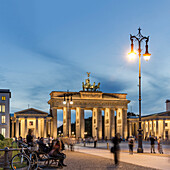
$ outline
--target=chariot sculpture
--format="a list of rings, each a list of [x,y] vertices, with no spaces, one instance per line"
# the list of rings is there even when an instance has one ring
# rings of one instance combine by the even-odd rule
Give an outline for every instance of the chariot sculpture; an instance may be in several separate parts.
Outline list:
[[[89,80],[90,72],[87,72],[88,77],[89,78],[85,80],[85,84],[83,81],[82,84],[83,91],[96,91],[100,90],[100,81],[96,86],[95,81],[92,86],[90,83],[90,78]]]

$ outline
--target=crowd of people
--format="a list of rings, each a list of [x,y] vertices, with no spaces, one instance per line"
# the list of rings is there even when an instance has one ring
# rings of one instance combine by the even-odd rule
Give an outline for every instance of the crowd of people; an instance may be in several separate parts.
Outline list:
[[[65,149],[64,143],[63,143],[62,139],[56,138],[58,139],[55,139],[49,135],[48,136],[47,140],[45,142],[43,137],[38,137],[36,140],[34,137],[33,132],[30,128],[26,137],[24,140],[20,135],[18,139],[16,138],[15,137],[15,142],[18,142],[18,146],[20,147],[20,144],[23,143],[27,144],[29,148],[30,147],[34,147],[38,145],[42,147],[44,152],[50,154],[48,155],[55,158],[56,156],[59,160],[58,165],[60,167],[66,166],[68,165],[64,164],[64,160],[66,156],[62,151]],[[37,157],[41,160],[38,150],[37,153]],[[37,168],[40,169],[42,168]]]

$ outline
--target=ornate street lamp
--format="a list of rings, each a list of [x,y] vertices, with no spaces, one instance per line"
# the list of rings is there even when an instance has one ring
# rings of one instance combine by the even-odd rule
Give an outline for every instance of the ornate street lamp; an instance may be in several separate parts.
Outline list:
[[[70,94],[68,90],[66,94],[64,94],[64,99],[63,104],[66,105],[67,105],[67,109],[68,121],[68,126],[67,130],[68,128],[67,135],[69,137],[72,135],[68,133],[71,132],[71,114],[69,112],[70,105],[72,105],[73,104],[72,97],[73,94]]]
[[[138,43],[138,47],[139,63],[139,121],[138,138],[138,147],[137,152],[139,153],[143,153],[142,140],[142,135],[141,118],[141,42],[144,40],[146,43],[145,47],[146,49],[145,54],[143,54],[144,59],[147,61],[149,60],[151,55],[148,51],[148,45],[149,37],[150,36],[146,37],[141,34],[141,30],[140,27],[138,30],[138,34],[136,36],[132,36],[130,33],[131,47],[131,51],[129,54],[128,52],[130,59],[134,59],[135,56],[136,58],[136,53],[135,53],[133,48],[134,46],[133,42],[135,39]]]

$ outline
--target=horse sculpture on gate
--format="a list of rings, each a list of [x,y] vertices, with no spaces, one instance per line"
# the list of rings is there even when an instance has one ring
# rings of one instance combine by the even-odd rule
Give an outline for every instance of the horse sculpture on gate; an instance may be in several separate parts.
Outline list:
[[[87,78],[86,81],[85,85],[83,81],[82,84],[83,91],[98,91],[96,90],[100,89],[100,84],[99,82],[96,86],[94,81],[93,85],[90,84],[90,79],[89,78],[90,72],[87,72],[88,76],[88,80]]]

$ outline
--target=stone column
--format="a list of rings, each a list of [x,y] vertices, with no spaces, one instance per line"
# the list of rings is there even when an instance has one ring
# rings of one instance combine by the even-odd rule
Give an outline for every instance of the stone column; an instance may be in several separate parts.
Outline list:
[[[40,137],[39,136],[38,129],[39,129],[38,124],[38,118],[36,116],[36,138]]]
[[[145,134],[146,136],[145,132],[146,134],[145,130],[146,132],[145,125],[145,121],[143,121],[143,139],[145,139]]]
[[[116,111],[117,122],[117,126],[116,130],[117,128],[117,134],[118,132],[121,136],[122,138],[123,136],[123,121],[124,123],[123,118],[122,110],[123,109],[120,108],[116,109]]]
[[[16,118],[16,136],[18,139],[19,135],[19,118]]]
[[[67,108],[65,107],[63,107],[63,136],[66,137],[67,137],[69,132],[68,131],[68,121]]]
[[[80,118],[81,116],[80,111],[80,107],[76,107],[76,138],[77,138],[81,137],[80,124]]]
[[[97,124],[98,128],[98,132],[96,133],[98,133],[97,137],[98,135],[98,139],[102,139],[102,111],[99,107],[97,110],[98,118],[98,126]]]
[[[48,137],[47,136],[46,133],[47,135],[46,123],[46,118],[44,118],[44,138]]]
[[[98,118],[97,113],[97,108],[93,108],[92,113],[92,136],[95,137],[96,136],[97,138],[97,128],[96,130],[97,126],[97,122]]]
[[[123,138],[126,139],[127,137],[127,133],[128,135],[127,130],[128,132],[127,125],[127,109],[123,109],[123,112],[122,117],[123,115],[123,120],[122,124],[123,128],[122,127],[123,131]]]
[[[25,117],[25,132],[24,135],[25,133],[24,137],[25,135],[25,139],[28,133],[27,121],[27,117]]]
[[[115,136],[115,111],[112,107],[110,110],[110,121],[111,119],[110,124],[110,129],[111,127],[110,131],[111,129],[110,138],[111,138]]]
[[[51,122],[50,124],[51,120],[49,118],[48,123],[48,135],[52,136],[51,135]]]
[[[165,138],[165,120],[163,120],[163,126],[162,137],[163,141]]]
[[[52,134],[55,140],[57,137],[57,110],[58,109],[54,108],[52,110],[53,121],[53,125]]]
[[[70,138],[72,134],[71,133],[71,110],[68,106],[67,110],[68,118],[68,126],[69,136]]]
[[[14,135],[14,120],[12,120],[12,136],[11,136],[13,139]]]
[[[84,116],[84,109],[82,108],[80,108],[80,126],[81,134],[81,138],[84,138],[85,125]]]
[[[105,108],[104,113],[104,138],[108,137],[106,138],[109,139],[111,138],[111,126],[112,118],[110,113],[110,109],[109,108]]]
[[[132,123],[133,122],[129,121],[129,136],[132,136]]]

